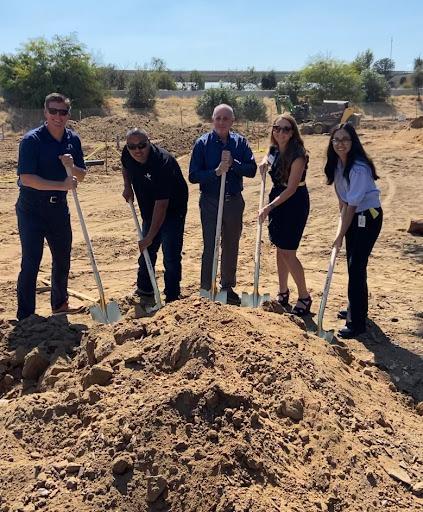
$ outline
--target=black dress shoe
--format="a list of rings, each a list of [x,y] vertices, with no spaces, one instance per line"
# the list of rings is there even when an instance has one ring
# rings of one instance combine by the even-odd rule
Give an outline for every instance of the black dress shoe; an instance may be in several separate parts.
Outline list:
[[[337,313],[337,318],[339,319],[346,320],[347,318],[348,311],[346,310],[339,310],[338,315]]]
[[[348,339],[355,338],[359,335],[364,333],[366,331],[363,329],[355,329],[351,327],[346,326],[338,331],[338,336],[344,339]]]

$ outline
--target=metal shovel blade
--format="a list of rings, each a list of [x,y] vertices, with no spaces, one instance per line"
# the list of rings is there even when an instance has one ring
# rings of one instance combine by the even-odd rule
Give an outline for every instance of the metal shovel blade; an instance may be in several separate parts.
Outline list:
[[[100,305],[97,304],[90,307],[90,312],[93,319],[94,320],[100,323],[110,324],[119,321],[121,318],[121,314],[117,302],[111,300],[106,306],[104,310]]]
[[[261,306],[264,302],[267,302],[271,300],[270,298],[270,294],[266,293],[262,295],[249,294],[246,292],[242,292],[241,301],[241,306],[244,307],[251,307],[253,308]]]
[[[212,290],[210,290],[200,289],[200,297],[208,298],[210,300],[224,304],[227,304],[227,292],[226,290],[222,290],[219,292],[213,294]]]
[[[335,335],[334,334],[334,330],[325,331],[324,329],[318,329],[317,331],[317,335],[321,338],[328,342],[328,343],[332,343],[333,340]]]

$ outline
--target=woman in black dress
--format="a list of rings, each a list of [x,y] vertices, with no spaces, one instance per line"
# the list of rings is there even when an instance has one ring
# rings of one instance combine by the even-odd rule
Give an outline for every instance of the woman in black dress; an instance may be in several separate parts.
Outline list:
[[[263,160],[259,168],[262,175],[270,168],[269,173],[272,179],[273,186],[269,196],[269,204],[259,212],[259,218],[262,223],[269,216],[269,236],[272,243],[276,246],[277,263],[279,282],[278,302],[285,307],[289,304],[288,274],[292,275],[298,290],[298,301],[292,311],[299,316],[303,316],[309,312],[312,303],[312,299],[307,289],[303,267],[296,254],[307,220],[309,212],[309,196],[305,181],[308,160],[308,156],[306,151],[295,120],[291,115],[284,113],[275,120],[272,127],[269,152]]]

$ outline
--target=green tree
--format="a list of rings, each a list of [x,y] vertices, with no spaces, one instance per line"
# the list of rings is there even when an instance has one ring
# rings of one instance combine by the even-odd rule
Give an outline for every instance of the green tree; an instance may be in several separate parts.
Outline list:
[[[250,121],[266,121],[267,118],[266,113],[266,108],[262,98],[259,97],[253,93],[252,93],[240,98],[239,105],[240,117],[241,117]]]
[[[384,76],[371,69],[364,69],[361,74],[362,87],[364,92],[365,100],[367,102],[384,102],[390,95],[390,91],[391,89],[389,84]]]
[[[284,81],[277,84],[275,91],[275,96],[289,96],[290,101],[295,105],[299,103],[299,97],[304,89],[304,85],[301,73],[295,72],[286,76]]]
[[[127,106],[135,108],[151,108],[154,104],[157,91],[156,84],[151,74],[145,70],[137,70],[129,81],[128,90]]]
[[[196,110],[199,116],[208,121],[212,118],[213,111],[216,106],[222,103],[230,105],[234,110],[236,117],[239,113],[239,107],[237,95],[232,89],[220,87],[222,88],[215,88],[207,89],[203,95],[197,99],[197,103]]]
[[[86,50],[84,45],[78,41],[76,35],[72,34],[68,36],[54,36],[51,42],[43,38],[30,40],[14,55],[0,55],[0,84],[5,100],[13,106],[29,108],[39,108],[47,94],[57,91],[71,98],[73,105],[79,108],[86,108],[100,106],[104,102],[105,90],[104,84],[101,78],[101,73],[94,63],[92,57]]]
[[[170,90],[176,90],[177,88],[176,83],[165,63],[163,59],[156,57],[152,57],[150,65],[151,75],[156,85],[157,89]]]
[[[378,73],[382,75],[388,80],[392,77],[393,73],[392,73],[395,68],[395,63],[392,59],[388,58],[384,58],[377,60],[373,65],[373,69]]]
[[[274,70],[272,70],[267,73],[264,73],[261,78],[261,88],[264,90],[270,90],[275,89],[277,84],[276,75]]]
[[[204,90],[205,86],[205,81],[203,76],[199,71],[195,70],[193,70],[190,74],[190,75],[191,89],[194,90]]]
[[[307,94],[310,98],[311,102],[315,104],[321,104],[324,99],[331,100],[346,100],[359,101],[362,95],[361,88],[361,81],[360,76],[354,66],[335,59],[330,59],[318,58],[313,61],[300,72]]]
[[[370,69],[372,64],[374,60],[374,56],[373,52],[369,49],[365,51],[360,53],[358,53],[356,57],[352,63],[353,67],[357,70],[358,74],[367,69]]]
[[[102,80],[106,89],[114,89],[121,90],[125,89],[126,79],[125,72],[116,68],[115,66],[110,64],[106,66],[99,68],[99,72]]]
[[[421,99],[420,92],[420,88],[422,88],[423,86],[423,60],[420,56],[414,59],[414,61],[413,84],[416,89],[417,94],[419,102]]]

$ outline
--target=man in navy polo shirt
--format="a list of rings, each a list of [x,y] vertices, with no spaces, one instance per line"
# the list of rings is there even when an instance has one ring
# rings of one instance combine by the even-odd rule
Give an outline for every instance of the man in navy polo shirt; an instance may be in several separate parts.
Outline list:
[[[67,288],[70,263],[72,236],[69,211],[66,198],[68,190],[76,187],[78,182],[84,179],[86,171],[79,137],[72,131],[66,127],[70,111],[70,100],[61,94],[53,93],[46,97],[44,105],[44,113],[46,121],[43,125],[26,133],[20,144],[17,174],[20,191],[16,207],[18,226],[22,250],[21,270],[17,281],[18,320],[22,320],[35,312],[36,298],[36,282],[43,251],[44,239],[47,240],[52,256],[51,293],[51,305],[53,314],[63,314],[77,312],[69,308]],[[71,167],[73,176],[68,178],[65,167]]]
[[[204,247],[202,256],[201,277],[201,289],[210,290],[215,238],[221,175],[226,176],[221,245],[222,249],[221,258],[221,289],[227,291],[227,303],[235,305],[239,305],[241,301],[238,295],[233,289],[236,284],[236,276],[239,242],[242,230],[242,218],[245,204],[242,195],[244,176],[254,178],[257,166],[252,152],[246,139],[239,134],[230,130],[234,120],[233,108],[225,104],[219,104],[214,110],[212,119],[213,123],[213,130],[200,137],[196,142],[193,149],[189,170],[189,182],[200,184],[200,209]]]
[[[183,237],[188,198],[188,188],[177,161],[170,153],[150,142],[147,133],[143,130],[135,128],[127,132],[126,144],[122,151],[121,161],[124,185],[123,196],[126,201],[133,201],[135,193],[143,221],[142,225],[143,239],[139,244],[140,253],[137,281],[137,293],[145,303],[153,299],[153,289],[142,252],[147,247],[153,267],[155,266],[158,249],[162,245],[164,269],[165,293],[167,303],[178,299],[180,295],[180,283],[182,275],[182,257]]]

